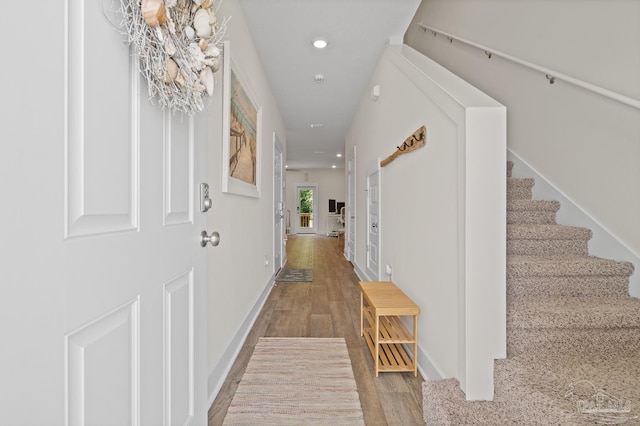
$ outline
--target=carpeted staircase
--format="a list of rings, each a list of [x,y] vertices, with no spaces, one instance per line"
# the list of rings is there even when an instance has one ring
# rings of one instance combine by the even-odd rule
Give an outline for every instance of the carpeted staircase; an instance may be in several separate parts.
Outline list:
[[[628,297],[628,280],[634,269],[632,264],[588,256],[588,246],[591,230],[556,224],[555,215],[561,205],[556,201],[532,200],[533,179],[520,179],[511,177],[512,162],[507,165],[507,359],[495,361],[495,399],[490,402],[467,402],[457,380],[451,379],[423,382],[423,404],[424,418],[427,425],[585,425],[608,424],[640,425],[640,299]]]

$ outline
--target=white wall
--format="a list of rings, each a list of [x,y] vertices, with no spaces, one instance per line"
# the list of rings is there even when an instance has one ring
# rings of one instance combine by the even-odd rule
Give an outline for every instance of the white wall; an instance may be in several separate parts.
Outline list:
[[[450,307],[457,306],[458,287],[457,242],[457,170],[441,166],[455,161],[456,145],[446,142],[456,138],[455,126],[445,124],[436,128],[429,126],[426,147],[400,157],[382,170],[381,193],[381,216],[382,256],[380,262],[383,266],[389,263],[393,268],[393,281],[421,307],[422,312],[419,318],[419,344],[427,354],[439,374],[446,377],[457,376],[458,370],[457,360],[458,346],[457,336],[458,320],[457,310]],[[418,128],[430,121],[447,121],[446,115],[425,98],[389,61],[382,59],[371,81],[381,87],[381,96],[375,104],[365,95],[346,138],[345,152],[350,152],[354,144],[357,148],[356,181],[357,224],[356,229],[356,269],[366,270],[366,175],[376,168],[379,160],[392,154],[401,143]],[[428,171],[435,168],[443,177],[437,182],[428,178]],[[434,239],[443,243],[438,245],[420,244]],[[424,271],[428,271],[430,280],[426,283]],[[440,200],[436,205],[431,202],[432,197]],[[381,280],[388,279],[383,273]],[[436,299],[442,303],[433,304]]]
[[[300,170],[287,170],[285,176],[285,201],[286,209],[291,212],[291,233],[296,233],[295,223],[296,217],[295,217],[297,198],[295,190],[297,184],[305,185],[304,184],[318,184],[318,192],[317,233],[321,235],[326,235],[327,231],[328,199],[333,199],[337,202],[346,202],[346,186],[344,169],[304,169]]]
[[[231,17],[227,29],[227,37],[231,45],[231,55],[263,109],[262,124],[262,141],[260,159],[261,198],[252,198],[222,192],[221,174],[222,148],[222,74],[217,73],[216,90],[212,103],[207,111],[210,121],[207,136],[210,140],[208,159],[212,165],[213,175],[209,177],[213,207],[208,214],[208,231],[219,231],[221,240],[219,247],[209,247],[209,270],[210,282],[208,290],[208,343],[209,387],[210,399],[215,396],[242,343],[244,338],[269,291],[274,280],[273,259],[273,160],[273,132],[276,132],[281,142],[286,145],[284,126],[241,9],[237,0],[224,0],[217,15]],[[265,266],[265,258],[270,263]]]
[[[406,43],[424,53],[507,106],[509,111],[508,144],[512,151],[626,246],[636,258],[640,252],[640,192],[636,188],[640,178],[640,111],[636,109],[559,81],[551,86],[543,74],[496,57],[489,60],[483,51],[424,32],[416,25],[420,22],[454,35],[636,99],[640,99],[640,2],[625,0],[590,1],[558,0],[550,1],[528,0],[424,0],[406,34]]]
[[[375,170],[380,160],[390,155],[420,126],[425,125],[427,130],[426,146],[398,158],[381,170],[380,265],[392,265],[392,281],[420,306],[419,329],[419,361],[421,370],[430,378],[458,377],[465,389],[465,376],[476,367],[470,363],[469,351],[478,354],[478,339],[487,353],[480,354],[486,367],[488,359],[490,368],[481,368],[491,376],[493,359],[504,355],[506,325],[504,321],[504,252],[505,206],[498,198],[487,203],[472,201],[476,182],[469,181],[480,168],[480,174],[498,182],[494,187],[504,200],[506,154],[505,137],[505,111],[502,106],[410,48],[390,45],[384,53],[370,82],[369,89],[376,84],[380,86],[380,98],[374,103],[367,92],[363,98],[347,135],[345,152],[351,152],[353,146],[357,146],[356,183],[356,251],[355,268],[361,275],[366,269],[366,177]],[[468,274],[481,251],[495,257],[484,264],[493,274],[486,292],[475,293],[488,282],[467,285],[485,273]],[[484,249],[478,250],[469,234],[484,217],[480,229],[491,230],[496,246],[484,239]],[[472,117],[485,111],[495,116],[483,116],[479,123],[498,123],[497,130],[486,139],[482,131],[467,130],[474,125]],[[498,209],[489,215],[467,216],[469,209],[486,207]],[[492,379],[483,376],[483,384],[489,388],[479,399],[490,399],[493,394]],[[472,302],[492,298],[479,311],[469,310]],[[472,340],[470,332],[475,326],[491,332],[491,336],[478,334]],[[383,273],[380,280],[390,278]]]

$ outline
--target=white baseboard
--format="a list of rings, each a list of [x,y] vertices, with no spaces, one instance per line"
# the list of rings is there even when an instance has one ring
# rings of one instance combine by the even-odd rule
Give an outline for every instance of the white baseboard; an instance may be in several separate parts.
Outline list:
[[[585,212],[571,199],[549,182],[527,163],[508,149],[506,158],[514,163],[512,176],[520,178],[535,178],[535,183],[533,190],[533,199],[548,200],[556,200],[560,202],[561,207],[557,214],[557,222],[560,224],[583,227],[590,229],[593,235],[589,243],[589,253],[594,256],[621,261],[627,261],[633,263],[636,268],[640,267],[640,258],[631,250],[622,243],[601,224]],[[629,280],[629,295],[640,298],[640,273],[634,273]]]
[[[425,380],[439,380],[443,378],[443,376],[437,368],[431,361],[427,355],[423,352],[420,346],[418,346],[418,355],[417,359],[418,365],[418,369],[420,373]]]
[[[374,281],[367,275],[365,271],[361,270],[358,264],[357,263],[353,263],[354,269],[354,271],[360,280],[361,281]]]
[[[248,314],[217,363],[210,371],[208,377],[208,386],[209,406],[212,405],[226,378],[258,316],[272,289],[275,283],[275,275],[270,278],[262,293]]]

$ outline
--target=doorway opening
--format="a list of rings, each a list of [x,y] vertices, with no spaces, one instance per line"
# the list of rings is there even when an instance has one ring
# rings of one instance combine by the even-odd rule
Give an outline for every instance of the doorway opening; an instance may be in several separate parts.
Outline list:
[[[305,234],[316,233],[317,221],[317,217],[316,213],[317,209],[317,186],[297,186],[297,206],[296,210],[298,218],[297,223],[297,232]]]

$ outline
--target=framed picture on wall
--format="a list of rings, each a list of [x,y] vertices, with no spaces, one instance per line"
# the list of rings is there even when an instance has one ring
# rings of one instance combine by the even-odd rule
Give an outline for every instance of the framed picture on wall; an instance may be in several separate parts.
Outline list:
[[[255,97],[249,83],[231,57],[230,42],[225,40],[223,54],[223,123],[222,188],[224,192],[253,197],[260,197],[260,163],[261,141],[262,108]]]

